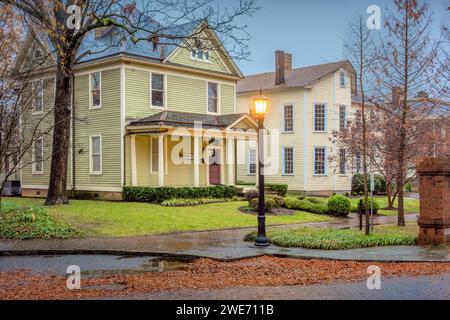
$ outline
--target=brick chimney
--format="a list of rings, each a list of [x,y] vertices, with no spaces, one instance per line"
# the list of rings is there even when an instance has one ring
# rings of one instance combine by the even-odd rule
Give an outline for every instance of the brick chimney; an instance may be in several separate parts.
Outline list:
[[[275,53],[275,63],[276,61],[275,72],[276,76],[275,77],[275,83],[276,85],[280,85],[284,83],[285,81],[285,75],[287,70],[291,70],[292,68],[292,54],[288,53],[285,52],[281,50],[277,50]]]

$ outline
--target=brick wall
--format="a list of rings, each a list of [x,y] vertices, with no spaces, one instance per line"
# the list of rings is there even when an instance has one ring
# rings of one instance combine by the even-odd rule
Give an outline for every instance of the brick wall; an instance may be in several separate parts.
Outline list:
[[[450,157],[446,158],[427,158],[422,160],[418,165],[418,172],[420,179],[420,213],[419,222],[420,232],[418,242],[421,244],[433,244],[450,243]]]

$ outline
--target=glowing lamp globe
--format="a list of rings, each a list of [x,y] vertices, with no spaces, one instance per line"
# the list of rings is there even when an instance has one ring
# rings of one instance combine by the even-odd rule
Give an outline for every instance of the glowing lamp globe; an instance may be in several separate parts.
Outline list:
[[[258,118],[260,119],[265,117],[265,116],[268,111],[268,99],[263,97],[259,97],[254,99],[254,115]]]

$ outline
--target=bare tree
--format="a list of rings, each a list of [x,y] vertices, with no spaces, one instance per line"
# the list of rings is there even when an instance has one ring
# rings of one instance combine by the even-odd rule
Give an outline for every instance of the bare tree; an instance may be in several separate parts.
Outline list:
[[[364,24],[361,16],[358,21],[348,25],[348,33],[345,42],[345,48],[347,53],[348,59],[352,63],[356,70],[356,79],[358,84],[361,110],[360,117],[361,121],[356,123],[361,124],[361,130],[355,130],[352,132],[342,132],[348,137],[352,137],[353,142],[358,142],[350,147],[357,150],[351,150],[353,155],[358,151],[362,153],[363,165],[365,204],[369,203],[368,186],[368,172],[367,149],[366,94],[366,86],[368,76],[372,66],[376,59],[374,52],[374,44],[371,30]],[[370,227],[369,206],[365,205],[365,220],[366,224],[365,231],[366,235],[370,234]],[[346,140],[342,135],[341,139]],[[352,127],[355,129],[358,127]]]
[[[214,30],[230,50],[230,54],[236,57],[245,57],[248,53],[246,42],[249,37],[245,30],[246,26],[239,24],[239,17],[255,13],[254,0],[240,0],[236,6],[220,8],[214,0],[153,0],[143,1],[139,11],[135,1],[83,0],[0,0],[2,2],[15,6],[40,32],[44,33],[53,46],[56,63],[56,93],[54,111],[53,154],[48,194],[46,201],[46,205],[63,204],[69,203],[66,190],[69,142],[70,136],[71,100],[72,94],[74,66],[80,58],[95,53],[89,50],[82,52],[82,43],[91,33],[103,28],[114,28],[135,43],[142,41],[150,41],[156,46],[162,42],[176,46],[194,46],[195,42],[202,41],[204,46],[212,45],[208,37],[202,38],[205,33]],[[188,25],[195,23],[200,26],[193,31]],[[120,41],[115,45],[120,45]]]
[[[448,91],[448,82],[444,81],[448,66],[448,60],[442,57],[442,43],[441,39],[432,40],[430,34],[432,18],[429,8],[429,1],[409,0],[394,0],[395,9],[391,12],[386,22],[387,36],[380,40],[379,62],[373,70],[372,74],[375,79],[376,91],[370,101],[385,114],[383,128],[389,135],[391,147],[386,150],[394,156],[382,165],[390,166],[396,178],[396,187],[398,195],[398,226],[405,226],[404,207],[404,185],[409,179],[410,172],[415,168],[414,161],[417,155],[415,147],[426,127],[416,125],[434,113],[440,113],[439,106],[439,98]],[[443,62],[447,69],[443,68]]]

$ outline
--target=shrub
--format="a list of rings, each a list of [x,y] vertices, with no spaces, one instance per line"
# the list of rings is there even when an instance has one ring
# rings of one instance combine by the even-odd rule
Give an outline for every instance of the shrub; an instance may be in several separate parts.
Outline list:
[[[405,186],[405,191],[408,192],[412,192],[412,186],[411,182],[407,182]]]
[[[345,196],[348,197],[350,196],[350,193],[349,192],[345,192]]]
[[[232,201],[231,200],[231,199],[206,198],[192,199],[187,199],[173,198],[175,199],[166,200],[161,203],[162,206],[170,207],[174,207],[193,206],[207,204]]]
[[[380,206],[378,202],[374,199],[373,204],[373,213],[376,214],[377,214],[380,208]],[[362,199],[361,203],[362,205],[362,210],[365,211],[365,199]],[[368,200],[369,207],[368,208],[370,213],[371,203],[372,201],[370,197]],[[359,201],[358,204],[358,208],[359,210],[360,203]]]
[[[355,174],[352,179],[352,192],[354,192],[357,194],[364,194],[364,176],[361,174]],[[385,178],[381,175],[375,175],[374,182],[374,194],[385,193],[386,191],[386,183]],[[368,189],[370,193],[370,176],[368,179]]]
[[[284,206],[284,198],[278,195],[273,195],[275,196],[269,196],[269,198],[272,198],[275,202],[276,208],[280,208]]]
[[[0,238],[9,239],[18,239],[22,240],[33,239],[66,239],[80,237],[83,235],[80,231],[74,228],[68,224],[56,221],[44,208],[33,206],[26,206],[22,207],[12,202],[4,202],[1,207],[0,214]]]
[[[285,207],[291,209],[304,211],[319,214],[328,214],[328,206],[326,202],[315,203],[308,200],[312,198],[307,198],[302,200],[296,199],[288,198],[286,199],[285,200]]]
[[[168,187],[155,188],[149,187],[128,187],[123,187],[123,197],[125,201],[161,203],[164,201],[176,198],[187,199],[212,198],[219,199],[230,199],[236,197],[238,194],[238,189],[233,186],[222,186],[200,187],[182,187],[178,188]]]
[[[275,209],[280,207],[277,207],[277,204],[273,197],[266,197],[265,200],[265,210],[266,212],[270,212]],[[258,210],[259,204],[259,198],[256,198],[251,200],[251,206],[254,210]]]
[[[379,190],[376,190],[378,194],[379,193],[385,193],[387,192],[386,181],[385,177],[381,175],[375,175],[375,180],[379,182]],[[376,186],[377,188],[377,185]]]
[[[306,200],[312,203],[317,204],[325,203],[327,202],[326,199],[322,198],[312,197],[308,197],[303,200]]]
[[[352,178],[352,192],[354,192],[357,194],[361,193],[359,192],[364,192],[364,178],[362,174],[356,173],[358,174],[354,174]]]
[[[250,207],[251,205],[252,200],[259,197],[259,193],[258,190],[252,189],[253,190],[248,190],[245,195],[245,197],[249,205]]]
[[[266,186],[270,191],[275,192],[279,195],[279,196],[284,197],[287,195],[288,187],[288,185],[284,184],[267,184]]]
[[[328,203],[329,212],[334,215],[341,216],[346,216],[350,213],[351,205],[351,200],[346,197],[340,195],[336,195],[329,198]]]

